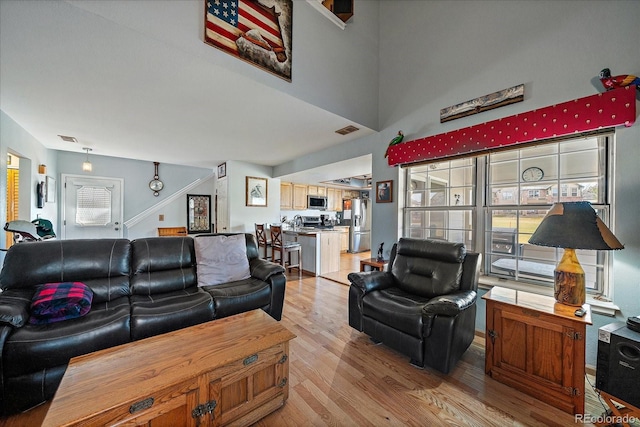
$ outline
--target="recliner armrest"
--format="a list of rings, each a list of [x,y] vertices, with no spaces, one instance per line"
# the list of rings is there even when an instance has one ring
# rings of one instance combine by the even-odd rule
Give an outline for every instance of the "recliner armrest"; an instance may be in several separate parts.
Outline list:
[[[34,293],[32,289],[9,289],[0,293],[0,323],[2,323],[14,327],[22,327],[29,320],[31,300],[30,295]]]
[[[476,303],[477,293],[472,290],[466,290],[464,291],[460,291],[450,294],[438,296],[430,300],[422,309],[424,315],[439,315],[454,316]]]
[[[388,272],[372,271],[367,272],[353,272],[348,274],[348,279],[351,283],[351,285],[357,287],[362,291],[363,295],[374,290],[379,290],[388,288],[394,286],[394,280],[392,274]]]
[[[270,277],[276,274],[284,273],[285,269],[279,264],[274,263],[260,258],[253,258],[249,260],[250,264],[250,272],[251,276],[259,279],[263,281],[267,282]]]

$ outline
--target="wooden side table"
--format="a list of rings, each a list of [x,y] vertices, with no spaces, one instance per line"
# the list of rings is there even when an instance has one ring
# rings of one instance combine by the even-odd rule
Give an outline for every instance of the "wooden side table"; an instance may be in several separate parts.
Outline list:
[[[486,335],[485,372],[493,378],[564,411],[573,414],[584,414],[585,339],[586,325],[592,324],[590,306],[585,304],[586,314],[582,317],[575,316],[576,307],[556,303],[554,298],[505,288],[495,287],[482,297],[486,302]]]
[[[365,266],[369,266],[372,270],[383,271],[384,267],[388,262],[390,260],[384,260],[380,261],[375,258],[367,258],[369,259],[364,259],[360,260],[360,271],[363,272],[365,271]]]

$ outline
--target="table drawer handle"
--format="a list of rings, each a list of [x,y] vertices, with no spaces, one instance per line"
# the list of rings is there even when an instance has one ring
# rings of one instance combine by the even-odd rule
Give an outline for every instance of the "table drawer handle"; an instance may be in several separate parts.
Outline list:
[[[258,354],[254,354],[244,359],[243,363],[245,367],[246,366],[251,364],[258,360]]]
[[[130,406],[129,411],[132,415],[133,414],[139,411],[150,408],[154,403],[154,399],[153,397],[149,397],[149,398],[143,400],[135,403]]]

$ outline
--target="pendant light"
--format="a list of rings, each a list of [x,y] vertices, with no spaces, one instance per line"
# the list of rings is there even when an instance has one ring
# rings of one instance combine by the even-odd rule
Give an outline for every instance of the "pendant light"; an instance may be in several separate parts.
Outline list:
[[[83,150],[85,150],[87,155],[86,154],[86,159],[83,163],[82,166],[82,170],[85,172],[92,172],[92,164],[89,160],[88,153],[93,150],[91,148],[83,147]]]

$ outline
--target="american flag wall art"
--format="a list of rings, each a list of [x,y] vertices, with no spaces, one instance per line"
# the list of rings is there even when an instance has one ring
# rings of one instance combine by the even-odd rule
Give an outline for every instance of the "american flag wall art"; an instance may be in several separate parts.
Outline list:
[[[266,70],[286,80],[291,82],[292,24],[292,0],[205,0],[205,30],[204,39],[206,43]]]

